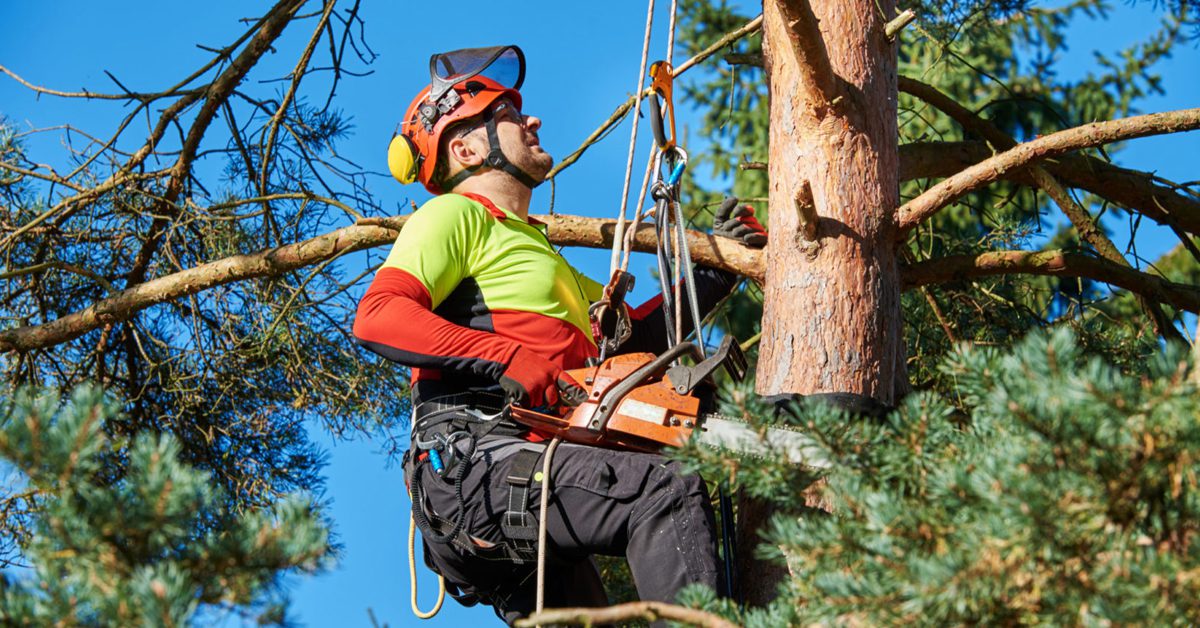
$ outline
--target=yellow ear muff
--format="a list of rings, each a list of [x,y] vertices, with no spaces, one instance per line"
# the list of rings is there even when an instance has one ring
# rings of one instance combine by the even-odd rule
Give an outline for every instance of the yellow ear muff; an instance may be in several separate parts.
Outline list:
[[[388,168],[394,178],[403,184],[409,184],[416,181],[419,167],[419,153],[410,138],[403,134],[397,134],[392,138],[388,150]]]

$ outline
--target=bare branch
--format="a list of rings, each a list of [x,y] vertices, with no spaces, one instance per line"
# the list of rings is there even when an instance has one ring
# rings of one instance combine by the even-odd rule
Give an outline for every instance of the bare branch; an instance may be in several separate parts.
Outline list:
[[[885,34],[889,40],[894,40],[897,34],[917,18],[913,10],[909,9],[904,11],[885,25]]]
[[[1177,192],[1152,174],[1119,167],[1097,158],[1081,155],[1064,155],[1042,164],[1048,171],[1068,186],[1085,190],[1102,197],[1127,210],[1140,213],[1163,225],[1174,225],[1189,233],[1200,234],[1200,200]],[[901,146],[900,180],[947,177],[992,156],[993,152],[983,141],[935,142],[906,144]],[[1003,172],[1003,178],[1033,185],[1034,181],[1025,168]]]
[[[127,285],[133,285],[143,281],[151,260],[160,243],[171,214],[170,208],[179,197],[189,176],[198,146],[218,110],[249,71],[268,50],[290,22],[293,15],[306,0],[282,0],[273,7],[257,33],[249,42],[245,48],[211,84],[205,92],[205,99],[185,138],[179,155],[171,170],[171,175],[161,205],[165,210],[152,223],[148,231],[145,244],[138,253],[127,275]]]
[[[1082,241],[1090,245],[1105,259],[1126,267],[1132,267],[1104,232],[1094,217],[1074,200],[1060,182],[1039,164],[1031,164],[1027,170],[1037,186],[1045,191],[1073,224]],[[1010,150],[1018,145],[1013,138],[990,122],[964,107],[932,86],[913,79],[901,76],[898,81],[899,89],[918,97],[944,112],[957,122],[966,130],[979,134],[999,150]],[[1184,340],[1159,305],[1139,297],[1140,304],[1154,325],[1157,334],[1173,340]]]
[[[205,264],[143,283],[96,302],[85,309],[41,325],[21,327],[0,332],[0,351],[24,351],[51,346],[67,341],[107,324],[129,320],[138,312],[150,306],[197,293],[212,287],[254,278],[275,276],[328,259],[342,253],[382,245],[395,239],[397,230],[376,226],[351,226],[298,243],[247,255],[238,255]],[[404,219],[393,219],[401,225]]]
[[[899,209],[899,235],[903,237],[918,224],[966,193],[983,186],[1002,177],[1005,172],[1069,152],[1126,139],[1191,130],[1200,128],[1200,108],[1131,117],[1119,120],[1093,123],[1038,138],[975,165],[939,183]]]
[[[1200,288],[1170,281],[1159,276],[1142,272],[1101,259],[1081,254],[1066,253],[1060,250],[1038,251],[999,251],[980,254],[944,257],[925,261],[906,267],[903,273],[905,288],[1007,274],[1029,274],[1087,278],[1111,284],[1187,311],[1200,312]]]
[[[238,255],[204,264],[134,286],[94,303],[85,309],[43,324],[0,331],[0,352],[33,350],[66,342],[104,325],[131,319],[137,312],[154,305],[194,294],[213,287],[250,279],[277,276],[351,252],[388,244],[394,241],[407,217],[362,219],[356,224],[301,242],[245,255]],[[694,262],[746,275],[761,282],[761,252],[729,239],[689,230],[688,241]],[[557,245],[610,248],[616,220],[555,215],[536,217],[548,224],[548,238]],[[653,224],[641,223],[634,238],[634,250],[652,253],[656,248]]]
[[[276,276],[359,250],[393,243],[407,217],[372,218],[299,243],[211,262],[141,284],[99,301],[85,309],[44,324],[0,331],[0,352],[33,350],[65,342],[104,325],[127,320],[146,307],[198,293],[210,288],[243,280]],[[903,275],[906,288],[1006,273],[1026,273],[1085,277],[1106,282],[1192,312],[1200,308],[1200,288],[1179,284],[1095,258],[1058,251],[1040,252],[1009,251],[932,260],[906,267]],[[764,274],[762,252],[726,238],[688,231],[688,244],[696,263],[738,273],[760,282]],[[566,215],[536,216],[548,225],[548,238],[557,245],[609,248],[615,228],[615,220]],[[656,249],[653,225],[642,223],[635,234],[633,248],[648,253]]]
[[[106,100],[129,100],[133,99],[141,100],[155,97],[159,94],[149,94],[128,92],[121,94],[107,94],[87,91],[77,92],[66,92],[43,87],[31,83],[1,64],[0,71],[8,75],[22,85],[38,94],[43,94],[67,98],[76,98]]]
[[[726,46],[760,29],[762,25],[763,18],[761,14],[740,27],[724,35],[711,45],[676,67],[673,72],[673,77],[677,77],[695,65],[705,60]]]
[[[660,620],[671,620],[705,628],[737,628],[735,624],[719,616],[695,609],[658,602],[634,602],[603,608],[584,608],[550,609],[516,621],[514,625],[520,628],[558,624],[602,625],[623,623],[638,619],[652,622]]]
[[[305,74],[313,52],[317,45],[328,22],[335,0],[327,0],[318,24],[293,72],[289,88],[275,113],[272,117],[267,139],[263,147],[263,157],[261,161],[261,169],[259,187],[261,194],[267,194],[267,181],[270,168],[270,160],[272,151],[281,121],[288,107],[291,103],[302,79]]]

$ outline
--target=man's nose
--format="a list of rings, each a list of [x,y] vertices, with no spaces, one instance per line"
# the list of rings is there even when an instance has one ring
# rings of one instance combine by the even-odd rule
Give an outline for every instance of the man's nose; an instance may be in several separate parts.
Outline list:
[[[528,130],[532,132],[536,132],[541,126],[541,122],[540,118],[531,115],[527,115],[524,122],[525,126]]]

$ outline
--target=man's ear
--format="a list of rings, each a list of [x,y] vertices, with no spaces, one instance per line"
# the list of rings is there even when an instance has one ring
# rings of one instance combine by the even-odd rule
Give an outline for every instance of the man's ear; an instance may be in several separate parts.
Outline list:
[[[465,168],[470,168],[479,166],[483,164],[485,156],[482,147],[479,143],[469,136],[462,136],[451,139],[447,144],[447,150],[448,156],[459,163]]]

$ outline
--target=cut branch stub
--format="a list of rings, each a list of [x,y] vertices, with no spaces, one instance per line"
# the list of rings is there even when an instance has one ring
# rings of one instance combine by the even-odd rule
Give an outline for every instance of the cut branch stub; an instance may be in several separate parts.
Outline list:
[[[810,105],[817,110],[830,108],[839,97],[836,78],[820,27],[820,21],[815,14],[809,0],[773,0],[764,5],[764,19],[767,19],[767,5],[777,7],[778,15],[786,27],[775,32],[785,32],[792,51],[791,59],[778,54],[772,59],[772,63],[790,64],[794,61],[798,80],[803,84],[801,89],[810,95]]]
[[[816,243],[818,231],[818,218],[810,184],[807,180],[802,180],[793,199],[799,215],[799,236],[804,241],[810,243]]]
[[[889,41],[893,41],[898,33],[916,19],[916,15],[913,10],[909,9],[900,14],[886,25],[885,30],[885,34]]]

